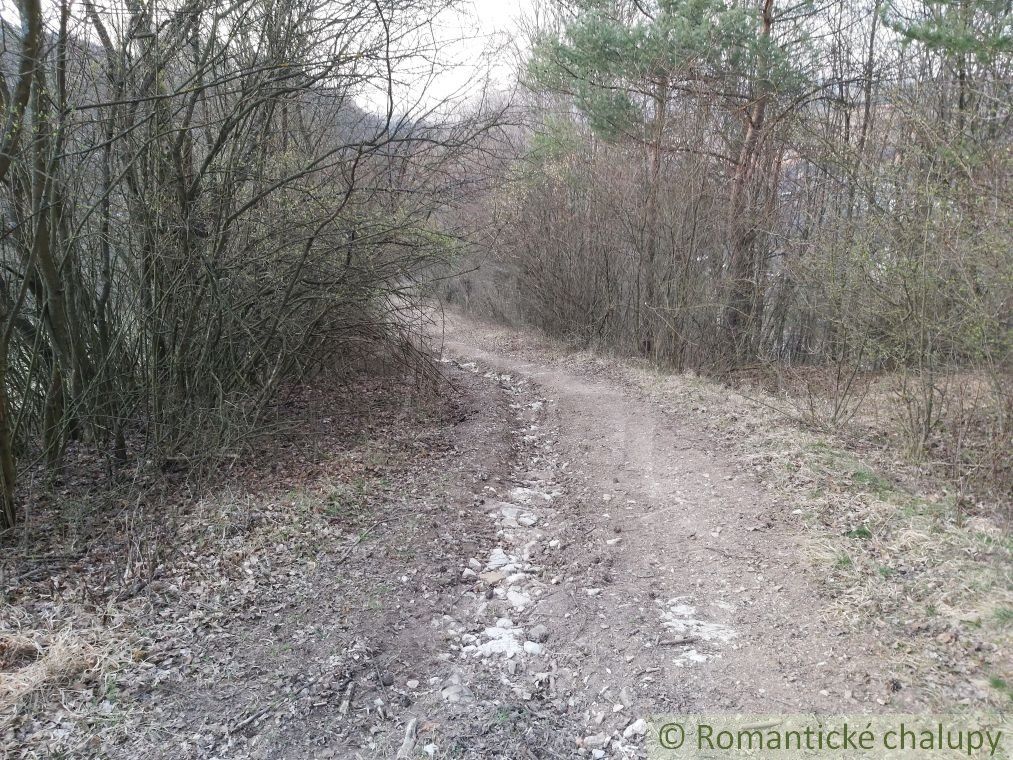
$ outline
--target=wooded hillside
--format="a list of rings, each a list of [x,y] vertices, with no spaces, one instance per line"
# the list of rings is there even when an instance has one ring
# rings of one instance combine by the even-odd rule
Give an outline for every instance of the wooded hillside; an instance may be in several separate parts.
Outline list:
[[[19,5],[20,24],[4,24],[3,135],[0,164],[5,225],[0,252],[0,532],[18,522],[18,473],[42,461],[55,474],[69,442],[98,447],[111,473],[130,459],[214,458],[251,432],[281,384],[305,379],[321,368],[346,369],[363,356],[382,354],[415,363],[412,318],[421,270],[454,248],[454,228],[432,222],[433,213],[447,205],[454,180],[446,171],[495,120],[436,114],[430,102],[394,103],[394,73],[401,61],[430,52],[417,33],[442,7],[425,0],[387,4],[182,0],[174,4],[73,4],[66,0],[44,17],[37,0]],[[368,113],[355,100],[372,94],[388,104],[386,113]]]
[[[957,481],[1010,481],[1010,313],[1013,276],[1011,205],[1013,18],[1008,2],[956,0],[796,3],[707,0],[578,0],[549,4],[532,35],[532,51],[523,68],[529,128],[514,133],[516,161],[505,164],[503,191],[486,198],[481,209],[490,229],[482,274],[469,275],[450,296],[490,315],[533,324],[578,343],[644,356],[679,370],[698,370],[735,381],[757,375],[800,403],[808,423],[836,427],[851,421],[872,388],[895,401],[889,428],[913,457],[944,463]]]

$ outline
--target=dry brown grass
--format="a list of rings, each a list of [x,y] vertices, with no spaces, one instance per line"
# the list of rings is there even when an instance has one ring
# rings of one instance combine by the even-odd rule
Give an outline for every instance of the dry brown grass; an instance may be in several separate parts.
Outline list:
[[[909,686],[916,684],[929,703],[946,710],[959,704],[1006,710],[1013,695],[1006,676],[1013,668],[1013,542],[1002,498],[978,502],[968,509],[959,487],[929,462],[905,459],[899,445],[873,440],[863,431],[872,431],[894,405],[886,379],[869,390],[878,407],[838,431],[812,429],[784,409],[784,398],[758,390],[742,393],[698,378],[668,375],[640,368],[626,370],[631,381],[670,402],[722,439],[752,465],[766,487],[781,495],[799,516],[808,536],[809,556],[832,601],[826,612],[859,630],[876,631],[884,660],[903,666]]]
[[[928,380],[900,371],[849,375],[830,368],[805,368],[762,373],[749,378],[760,393],[790,416],[805,426],[848,438],[851,445],[875,447],[925,469],[935,477],[948,481],[961,491],[962,508],[969,512],[1004,511],[1013,481],[1013,392],[1013,378],[999,376],[994,372],[965,370],[942,372]]]
[[[35,638],[16,633],[0,634],[0,714],[17,708],[32,696],[67,683],[81,675],[97,670],[102,658],[100,652],[90,643],[87,634],[67,629],[56,633]]]

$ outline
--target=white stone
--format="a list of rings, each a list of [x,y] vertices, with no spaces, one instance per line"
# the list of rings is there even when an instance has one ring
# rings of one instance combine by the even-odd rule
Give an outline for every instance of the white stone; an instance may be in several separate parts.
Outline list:
[[[605,733],[599,733],[594,735],[588,736],[583,739],[583,746],[588,749],[599,749],[607,745],[609,738]]]
[[[527,595],[512,589],[506,593],[507,600],[516,610],[522,610],[531,604],[531,600]]]
[[[634,736],[642,736],[646,734],[647,730],[647,722],[643,719],[638,719],[625,728],[623,732],[623,737],[628,739]]]
[[[501,547],[496,547],[491,553],[487,566],[490,570],[494,570],[502,568],[510,564],[511,560],[506,554]]]

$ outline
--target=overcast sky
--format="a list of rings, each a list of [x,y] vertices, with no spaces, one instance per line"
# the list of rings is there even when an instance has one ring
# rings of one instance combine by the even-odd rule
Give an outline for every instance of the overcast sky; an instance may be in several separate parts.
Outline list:
[[[399,65],[395,73],[395,111],[400,113],[424,110],[449,99],[457,104],[477,97],[490,76],[495,86],[507,87],[514,77],[518,48],[525,49],[525,37],[518,34],[520,21],[531,14],[534,0],[462,0],[457,10],[444,12],[416,43],[427,50],[425,55]],[[387,111],[388,92],[379,90],[364,91],[358,99],[361,106],[379,113]],[[16,24],[20,18],[14,0],[0,0],[0,17]],[[57,4],[52,0],[43,0],[44,11],[51,28],[55,29]],[[74,16],[84,19],[82,5],[73,2]],[[108,14],[106,6],[100,2],[99,7]]]
[[[436,66],[428,55],[400,68],[395,76],[400,80],[395,91],[395,111],[417,110],[412,106],[422,98],[421,107],[429,107],[449,99],[459,102],[477,97],[488,75],[496,87],[507,87],[513,76],[518,46],[524,47],[523,36],[518,34],[520,21],[531,12],[533,0],[466,0],[458,12],[444,12],[433,28],[432,36],[435,40]],[[376,91],[362,94],[362,106],[382,112],[386,110],[387,93]]]

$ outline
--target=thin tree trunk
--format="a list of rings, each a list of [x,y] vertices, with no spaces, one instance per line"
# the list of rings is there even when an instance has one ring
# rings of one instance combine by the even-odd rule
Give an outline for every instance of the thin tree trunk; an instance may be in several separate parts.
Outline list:
[[[37,68],[42,34],[42,18],[39,0],[23,0],[19,5],[23,33],[18,81],[10,100],[2,103],[5,108],[3,133],[0,139],[0,181],[4,180],[9,170],[20,139],[26,110],[29,104],[34,76]],[[17,466],[12,437],[12,419],[10,403],[7,391],[10,338],[23,301],[24,289],[22,295],[5,316],[3,333],[0,337],[0,532],[10,530],[16,525],[17,513],[15,497]]]
[[[751,105],[747,108],[743,139],[733,179],[730,203],[729,230],[730,259],[728,268],[724,319],[728,343],[727,348],[728,358],[733,364],[747,359],[756,326],[756,290],[763,287],[762,279],[758,277],[758,264],[756,254],[757,221],[754,217],[753,201],[751,197],[755,172],[758,164],[766,111],[771,95],[767,79],[769,64],[763,61],[756,82],[758,91]],[[769,40],[773,23],[773,0],[764,0],[762,12],[760,34],[761,40]]]

